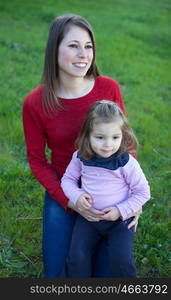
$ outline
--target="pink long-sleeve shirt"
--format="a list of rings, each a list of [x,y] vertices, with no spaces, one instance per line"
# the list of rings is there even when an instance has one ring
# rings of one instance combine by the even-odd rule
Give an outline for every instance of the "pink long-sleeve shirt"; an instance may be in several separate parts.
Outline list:
[[[90,160],[85,160],[79,155],[79,151],[75,151],[73,154],[72,159],[67,168],[62,178],[61,183],[62,188],[66,196],[75,204],[80,196],[84,193],[91,195],[93,202],[93,207],[100,210],[108,207],[115,206],[119,209],[121,216],[123,220],[127,219],[129,214],[137,212],[142,206],[146,202],[150,199],[150,190],[148,182],[137,160],[131,155],[126,152],[118,157],[114,154],[108,158],[104,158],[96,157]],[[81,179],[81,187],[79,187],[80,177]]]

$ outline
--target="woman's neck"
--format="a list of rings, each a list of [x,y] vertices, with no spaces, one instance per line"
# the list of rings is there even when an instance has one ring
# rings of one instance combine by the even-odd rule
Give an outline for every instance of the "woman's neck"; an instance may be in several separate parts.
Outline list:
[[[58,97],[63,98],[78,98],[83,96],[89,93],[92,89],[94,85],[94,79],[87,78],[83,77],[85,78],[79,77],[81,78],[74,78],[69,80],[65,78],[60,78],[59,83],[58,81],[57,95]]]

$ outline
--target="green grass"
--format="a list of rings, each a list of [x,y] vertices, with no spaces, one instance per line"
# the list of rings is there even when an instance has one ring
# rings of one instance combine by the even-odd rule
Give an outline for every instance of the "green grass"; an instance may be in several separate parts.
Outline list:
[[[120,84],[127,112],[128,117],[140,140],[139,160],[151,185],[152,199],[146,204],[138,226],[136,237],[136,260],[139,277],[170,277],[171,273],[169,252],[170,246],[169,242],[170,224],[171,170],[171,121],[171,30],[170,25],[171,5],[169,0],[110,0],[92,1],[70,0],[66,1],[60,0],[39,0],[35,1],[8,0],[0,2],[0,64],[1,68],[0,85],[0,140],[0,210],[1,214],[0,253],[0,277],[42,277],[42,260],[41,245],[42,223],[43,189],[33,177],[29,168],[26,158],[21,116],[22,102],[27,93],[39,84],[42,70],[44,55],[44,50],[51,20],[57,15],[69,12],[83,15],[90,21],[94,28],[97,42],[97,61],[101,71],[105,75],[115,78]]]

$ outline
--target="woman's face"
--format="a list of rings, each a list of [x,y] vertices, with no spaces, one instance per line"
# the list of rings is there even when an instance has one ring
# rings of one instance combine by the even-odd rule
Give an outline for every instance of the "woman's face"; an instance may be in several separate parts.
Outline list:
[[[70,79],[68,78],[79,77],[84,77],[86,74],[92,63],[93,57],[93,46],[90,35],[89,34],[86,30],[78,26],[73,25],[66,34],[63,39],[60,45],[59,44],[58,55],[59,77],[59,79],[64,77]]]

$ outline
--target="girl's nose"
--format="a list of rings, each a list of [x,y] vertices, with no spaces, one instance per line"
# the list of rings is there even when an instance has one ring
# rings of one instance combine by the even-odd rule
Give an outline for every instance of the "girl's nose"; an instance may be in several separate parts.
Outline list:
[[[105,145],[106,147],[110,147],[112,143],[111,144],[111,140],[105,140]]]

